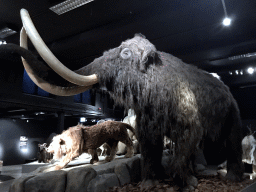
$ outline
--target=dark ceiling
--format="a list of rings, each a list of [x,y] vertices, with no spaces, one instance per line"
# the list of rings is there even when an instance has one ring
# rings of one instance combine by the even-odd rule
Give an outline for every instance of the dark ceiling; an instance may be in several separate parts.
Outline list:
[[[58,58],[67,66],[72,69],[77,69],[93,60],[100,55],[106,50],[119,46],[122,41],[133,37],[135,33],[142,33],[155,45],[158,50],[170,53],[186,61],[210,72],[218,72],[224,82],[228,84],[234,92],[234,94],[242,94],[246,95],[250,92],[244,87],[253,87],[256,81],[256,78],[245,73],[239,76],[229,75],[229,71],[244,70],[248,66],[254,66],[256,58],[253,54],[247,54],[256,52],[256,0],[225,0],[225,3],[228,16],[233,20],[229,27],[222,26],[222,21],[224,17],[224,12],[223,5],[221,0],[195,0],[191,1],[183,0],[163,0],[159,1],[143,0],[131,0],[127,1],[119,0],[95,0],[81,7],[61,15],[57,15],[48,8],[62,2],[58,0],[39,0],[35,1],[25,0],[1,0],[0,23],[0,27],[8,26],[18,31],[21,29],[22,25],[20,17],[20,9],[23,8],[27,9],[39,33],[49,47]],[[19,33],[3,39],[8,43],[12,43],[19,44]]]

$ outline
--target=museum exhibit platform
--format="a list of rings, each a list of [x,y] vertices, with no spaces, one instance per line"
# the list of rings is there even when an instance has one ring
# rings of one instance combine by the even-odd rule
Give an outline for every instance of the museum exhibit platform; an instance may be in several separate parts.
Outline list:
[[[90,191],[94,192],[99,191],[106,191],[109,187],[120,186],[132,182],[138,182],[141,180],[140,173],[141,172],[140,165],[140,155],[137,155],[131,158],[124,158],[124,156],[117,156],[113,161],[109,162],[104,161],[105,157],[99,157],[100,162],[93,164],[93,165],[89,163],[90,159],[82,155],[76,159],[69,163],[67,167],[61,170],[53,171],[52,172],[52,168],[57,164],[50,164],[40,163],[34,162],[26,164],[22,167],[22,171],[24,172],[20,178],[14,180],[12,184],[9,189],[10,192],[35,191],[46,191],[50,189],[52,192],[59,191]]]

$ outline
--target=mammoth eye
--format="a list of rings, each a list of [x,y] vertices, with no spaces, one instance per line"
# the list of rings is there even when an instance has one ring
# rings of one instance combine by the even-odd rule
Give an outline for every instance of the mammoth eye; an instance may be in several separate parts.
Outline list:
[[[120,54],[123,59],[127,59],[131,57],[131,50],[128,48],[124,48],[121,52]]]

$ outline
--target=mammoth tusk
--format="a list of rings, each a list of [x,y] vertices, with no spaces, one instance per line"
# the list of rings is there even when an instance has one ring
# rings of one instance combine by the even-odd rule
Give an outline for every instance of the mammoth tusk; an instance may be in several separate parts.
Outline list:
[[[40,55],[44,60],[55,72],[68,81],[77,85],[84,86],[89,86],[97,83],[98,81],[96,74],[91,75],[87,76],[80,75],[72,71],[66,67],[57,59],[46,45],[38,33],[31,19],[27,10],[23,9],[21,9],[20,13],[24,28],[25,28],[26,32],[30,39],[33,44]]]
[[[33,73],[33,71],[24,58],[22,58],[23,65],[27,73],[32,80],[37,86],[46,91],[52,94],[60,96],[70,96],[78,94],[83,92],[91,88],[93,86],[83,86],[65,87],[64,88],[59,86],[53,85],[47,82],[39,77]],[[23,27],[20,33],[20,46],[26,49],[28,48],[27,43],[27,35]]]

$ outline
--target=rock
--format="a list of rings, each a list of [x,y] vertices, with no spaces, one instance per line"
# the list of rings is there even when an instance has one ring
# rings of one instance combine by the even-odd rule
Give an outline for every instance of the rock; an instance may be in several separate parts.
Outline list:
[[[127,163],[120,163],[116,166],[114,171],[118,178],[120,182],[121,187],[123,185],[131,182],[131,179],[128,167],[126,164]]]
[[[206,169],[204,165],[200,164],[196,164],[195,169],[196,171],[201,172],[199,171],[204,171]]]
[[[113,173],[118,160],[116,159],[114,159],[114,160],[105,164],[101,164],[96,166],[93,166],[93,167],[97,174],[98,175],[109,173]]]
[[[24,185],[24,190],[25,192],[44,191],[58,192],[62,192],[65,191],[66,183],[66,177],[67,173],[66,172],[62,170],[57,170],[59,171],[54,171],[46,173],[42,173],[27,180]]]
[[[22,174],[24,175],[19,178],[14,180],[14,181],[11,185],[9,189],[9,192],[23,192],[24,190],[24,183],[28,180],[34,177],[36,175],[32,173],[28,174]]]
[[[183,192],[192,192],[196,189],[194,187],[190,185],[191,186],[188,186],[182,189]]]
[[[213,170],[207,169],[201,172],[200,173],[199,175],[206,176],[217,176],[218,175],[216,170]]]
[[[220,169],[222,170],[218,170],[217,173],[219,177],[223,180],[225,180],[225,177],[227,173],[227,170],[225,169]]]
[[[172,187],[168,188],[167,187],[166,192],[174,192],[176,190]]]
[[[133,182],[137,182],[141,181],[140,155],[137,155],[131,158],[119,158],[112,161],[108,163],[100,162],[104,164],[95,165],[85,164],[78,167],[71,167],[56,171],[49,171],[56,165],[49,165],[41,167],[34,171],[19,178],[14,180],[9,190],[11,192],[39,191],[43,192],[48,191],[54,192],[59,191],[65,192],[78,191],[104,191],[111,187],[118,186]]]
[[[95,178],[91,180],[88,186],[87,191],[88,192],[102,192],[107,190],[108,188],[116,186],[120,186],[120,184],[118,178],[115,173],[106,173],[108,174],[104,174],[96,176]]]
[[[192,175],[190,175],[187,179],[186,184],[187,182],[188,187],[189,186],[197,187],[198,183],[198,181],[196,177]]]
[[[91,180],[95,178],[97,175],[96,171],[93,168],[89,167],[81,167],[83,168],[79,168],[71,169],[67,174],[67,182],[66,191],[64,192],[86,191],[89,184]]]
[[[194,163],[197,164],[201,164],[205,166],[207,165],[207,162],[203,153],[203,150],[199,148],[196,150],[195,156],[195,160]]]
[[[16,178],[6,175],[1,175],[1,171],[0,174],[0,183],[6,181],[11,180]]]
[[[137,155],[131,158],[130,157],[126,163],[130,171],[131,182],[137,182],[141,181],[141,170],[140,155],[141,154]]]
[[[227,161],[224,161],[224,162],[219,165],[218,164],[218,169],[226,169],[227,167]]]
[[[38,167],[35,171],[32,172],[35,174],[43,172],[50,172],[48,171],[56,166],[55,164],[50,164],[42,167]]]

